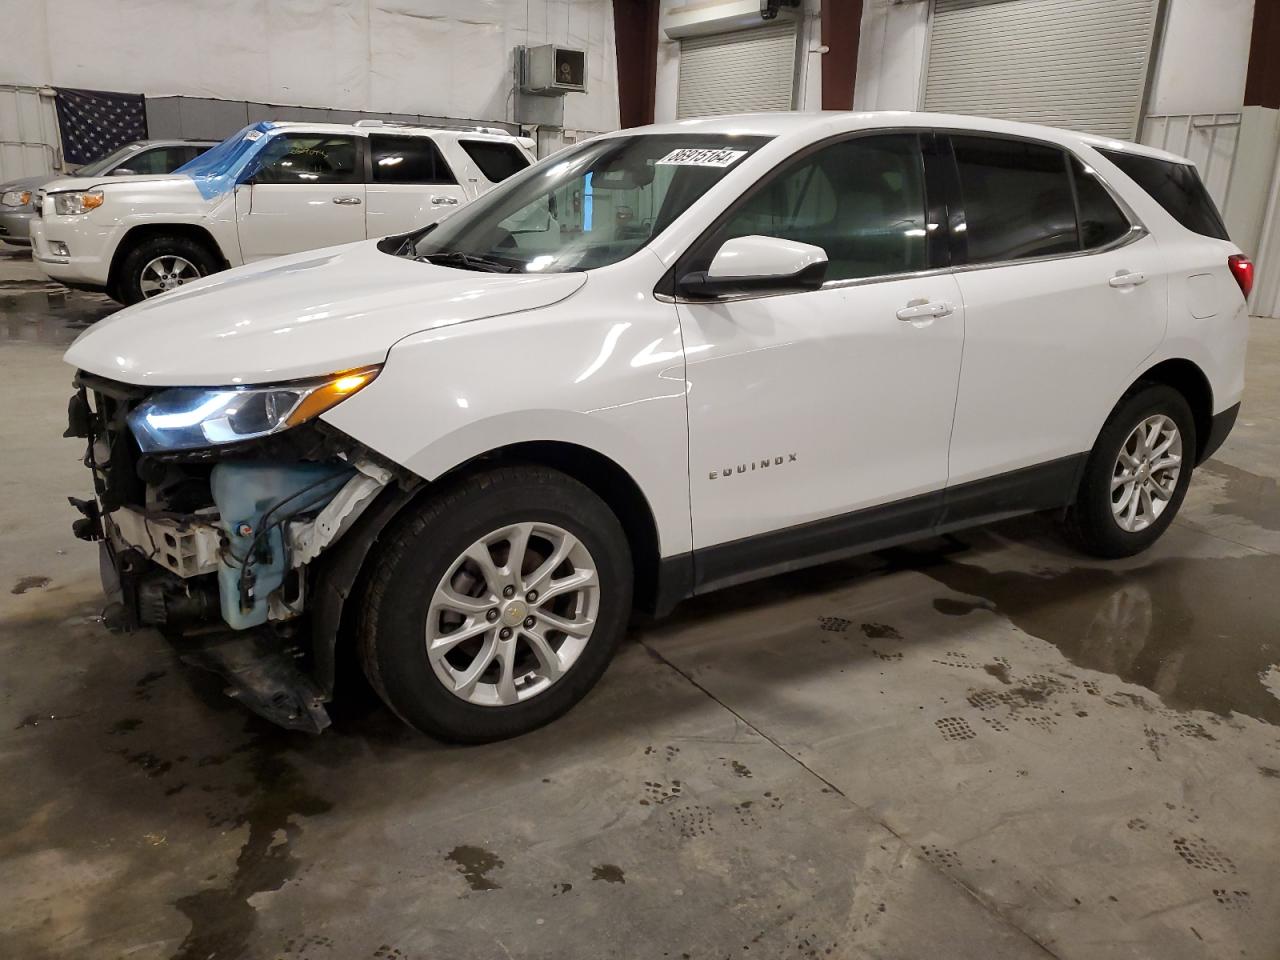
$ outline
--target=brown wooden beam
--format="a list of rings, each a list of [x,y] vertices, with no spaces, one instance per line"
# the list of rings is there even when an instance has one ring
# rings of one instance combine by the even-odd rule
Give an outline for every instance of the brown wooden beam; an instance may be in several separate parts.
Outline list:
[[[620,122],[622,128],[645,125],[654,122],[655,110],[659,0],[614,0],[613,5]]]
[[[822,109],[830,110],[852,110],[857,67],[863,0],[821,0],[821,41],[828,51],[822,55],[821,82]]]
[[[1280,52],[1280,3],[1275,0],[1255,0],[1253,27],[1244,102],[1245,106],[1261,106],[1280,109]]]

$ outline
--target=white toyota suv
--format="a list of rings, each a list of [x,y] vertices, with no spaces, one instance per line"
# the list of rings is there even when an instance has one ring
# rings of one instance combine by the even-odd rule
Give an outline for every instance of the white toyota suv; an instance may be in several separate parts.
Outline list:
[[[76,289],[103,290],[121,303],[132,304],[216,271],[270,257],[415,229],[433,223],[531,163],[533,141],[493,128],[443,129],[369,120],[351,124],[262,122],[249,126],[168,176],[79,176],[50,183],[40,216],[30,226],[36,264],[50,277]]]
[[[600,678],[636,606],[661,614],[686,596],[921,537],[1032,511],[1055,511],[1082,549],[1106,558],[1148,547],[1172,523],[1196,466],[1225,439],[1242,393],[1251,265],[1231,242],[1192,165],[1148,148],[1058,130],[966,117],[903,113],[732,116],[615,132],[540,162],[431,228],[303,254],[218,274],[116,314],[84,333],[65,356],[77,370],[68,434],[86,438],[96,498],[78,502],[77,535],[101,542],[112,623],[164,627],[197,659],[227,674],[242,703],[289,727],[318,730],[328,722],[324,707],[356,662],[398,716],[432,735],[470,742],[518,734],[562,714]]]

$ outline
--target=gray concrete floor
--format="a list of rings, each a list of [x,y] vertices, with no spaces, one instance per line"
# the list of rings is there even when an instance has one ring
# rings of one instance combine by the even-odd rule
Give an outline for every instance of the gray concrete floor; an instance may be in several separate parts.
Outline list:
[[[112,306],[100,298],[49,293],[11,257],[0,262],[0,840],[0,956],[19,958],[341,958],[763,958],[1280,957],[1280,322],[1256,321],[1243,421],[1216,459],[1199,471],[1179,521],[1151,554],[1123,563],[1086,562],[1061,545],[1049,523],[1036,518],[751,585],[685,605],[671,619],[637,628],[597,690],[565,719],[526,738],[480,748],[448,748],[412,734],[356,690],[327,734],[313,739],[264,725],[221,695],[217,680],[181,665],[158,635],[109,636],[100,626],[95,551],[70,537],[66,496],[86,493],[79,441],[61,439],[69,374],[59,348]]]

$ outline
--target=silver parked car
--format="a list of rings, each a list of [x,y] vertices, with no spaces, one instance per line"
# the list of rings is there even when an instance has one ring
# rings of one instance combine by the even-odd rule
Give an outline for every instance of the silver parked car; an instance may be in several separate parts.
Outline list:
[[[218,141],[179,139],[135,141],[73,172],[78,176],[118,176],[140,174],[168,174],[208,149]],[[37,215],[40,189],[61,175],[45,173],[0,184],[0,242],[18,247],[30,247],[29,226],[31,219]]]

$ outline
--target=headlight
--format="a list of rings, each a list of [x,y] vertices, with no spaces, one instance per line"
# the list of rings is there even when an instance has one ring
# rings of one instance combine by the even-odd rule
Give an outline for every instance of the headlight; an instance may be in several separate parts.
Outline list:
[[[14,190],[4,192],[0,197],[0,205],[19,207],[27,205],[30,201],[32,195],[30,191],[20,191]]]
[[[370,367],[314,380],[297,381],[276,386],[212,388],[196,387],[167,389],[156,394],[129,414],[128,423],[143,453],[188,450],[264,437],[300,424],[326,411],[372,382],[381,368]]]
[[[84,192],[61,192],[51,194],[55,205],[55,211],[57,215],[77,215],[85,213],[102,205],[105,197],[100,189]]]

